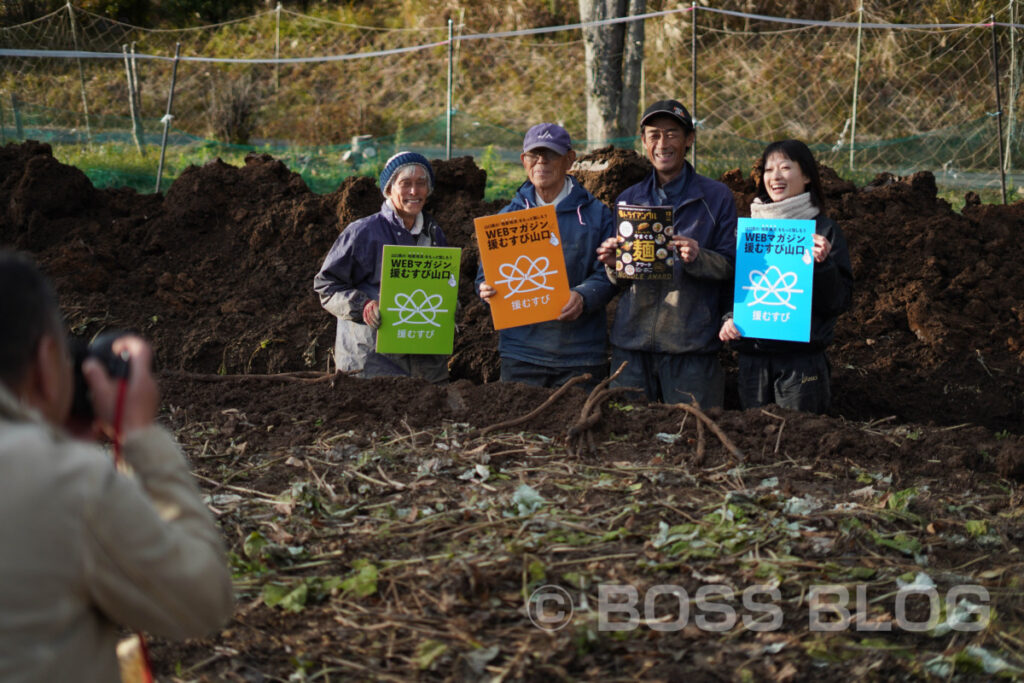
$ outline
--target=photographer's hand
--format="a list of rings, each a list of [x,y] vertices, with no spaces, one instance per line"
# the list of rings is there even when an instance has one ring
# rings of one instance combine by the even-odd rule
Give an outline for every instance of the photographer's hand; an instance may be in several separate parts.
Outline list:
[[[130,357],[130,372],[122,409],[121,428],[122,437],[134,431],[149,426],[155,419],[159,404],[159,391],[151,370],[152,350],[149,344],[138,336],[127,335],[116,340],[113,345],[113,351],[118,354],[127,351]],[[119,381],[110,377],[100,361],[89,357],[83,362],[82,371],[91,392],[93,406],[97,421],[104,431],[112,431],[116,417]]]

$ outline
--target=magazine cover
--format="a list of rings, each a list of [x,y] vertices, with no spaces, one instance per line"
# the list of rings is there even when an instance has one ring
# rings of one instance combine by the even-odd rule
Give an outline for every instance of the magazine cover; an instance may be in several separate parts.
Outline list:
[[[619,278],[642,280],[652,280],[671,279],[675,255],[671,246],[673,231],[673,210],[671,206],[646,207],[621,204],[615,207],[617,227],[616,273]]]

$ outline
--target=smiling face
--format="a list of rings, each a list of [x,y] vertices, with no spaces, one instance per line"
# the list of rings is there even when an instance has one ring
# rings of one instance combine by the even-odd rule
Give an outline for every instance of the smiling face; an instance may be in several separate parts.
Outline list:
[[[807,189],[811,181],[798,163],[792,160],[780,152],[774,152],[766,158],[763,171],[763,184],[771,201],[776,202],[803,194]]]
[[[413,164],[400,169],[390,183],[390,188],[387,194],[399,216],[403,219],[407,227],[412,227],[416,217],[423,210],[429,191],[429,181],[426,171],[421,166]]]
[[[675,118],[670,116],[657,116],[652,118],[642,128],[642,139],[645,152],[655,169],[659,180],[663,184],[675,178],[683,169],[685,162],[685,155],[693,143],[695,135],[693,131],[687,132]]]
[[[565,155],[559,155],[556,151],[543,147],[536,147],[520,155],[521,159],[528,178],[544,201],[550,201],[556,197],[564,187],[565,176],[575,159],[575,151],[569,150]]]

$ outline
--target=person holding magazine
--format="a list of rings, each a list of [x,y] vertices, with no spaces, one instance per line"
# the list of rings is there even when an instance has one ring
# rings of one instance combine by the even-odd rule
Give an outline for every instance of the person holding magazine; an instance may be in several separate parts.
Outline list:
[[[644,180],[626,189],[617,199],[617,210],[627,207],[671,207],[672,217],[671,235],[663,262],[670,268],[667,279],[647,280],[629,279],[627,269],[617,272],[617,249],[623,253],[622,235],[605,240],[597,250],[598,258],[605,266],[608,278],[622,288],[611,333],[611,370],[617,370],[625,360],[629,362],[612,385],[641,388],[649,400],[670,403],[696,403],[703,408],[721,407],[724,399],[724,375],[717,355],[722,346],[717,333],[722,314],[728,307],[727,296],[734,275],[737,219],[736,204],[727,185],[698,174],[685,157],[695,141],[695,128],[689,113],[677,100],[666,100],[654,103],[643,113],[640,124],[642,144],[653,169]]]
[[[784,408],[806,412],[825,413],[831,402],[830,366],[825,350],[832,341],[838,316],[850,308],[853,278],[846,238],[837,223],[826,216],[821,182],[817,164],[807,144],[797,140],[781,140],[767,146],[755,168],[757,179],[756,195],[751,206],[751,218],[814,220],[813,251],[813,283],[810,342],[800,342],[742,337],[730,314],[726,314],[718,336],[738,352],[738,392],[742,407],[749,408],[774,403]]]

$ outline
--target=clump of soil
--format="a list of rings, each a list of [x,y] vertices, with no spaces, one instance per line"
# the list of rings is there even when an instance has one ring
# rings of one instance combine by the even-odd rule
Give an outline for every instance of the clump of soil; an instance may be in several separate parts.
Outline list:
[[[651,164],[631,150],[607,146],[579,156],[570,173],[575,177],[596,197],[610,207],[614,205],[618,196],[622,191],[646,177],[652,170]]]
[[[163,195],[140,195],[130,190],[96,190],[82,172],[55,161],[48,145],[31,142],[0,148],[0,244],[32,252],[57,284],[68,319],[77,332],[90,334],[111,327],[136,329],[152,339],[162,368],[204,373],[266,373],[329,368],[335,321],[320,307],[311,282],[331,244],[349,222],[378,210],[383,199],[373,178],[349,178],[330,194],[318,195],[281,162],[267,155],[250,155],[240,169],[218,161],[187,169]],[[1024,224],[1024,203],[1005,206],[969,204],[961,214],[937,197],[933,175],[924,171],[905,178],[885,174],[859,189],[824,167],[823,174],[828,210],[848,236],[856,278],[854,308],[840,319],[832,355],[836,414],[855,420],[891,419],[952,425],[968,422],[1018,431],[1023,409],[1024,311],[1017,293],[1024,290],[1024,249],[1017,233]],[[433,161],[437,182],[427,208],[440,222],[451,244],[462,248],[459,330],[451,363],[452,377],[478,383],[498,379],[497,336],[471,285],[479,264],[472,219],[497,212],[505,202],[484,202],[485,173],[469,157]],[[634,152],[609,147],[582,156],[572,172],[589,190],[608,203],[649,171],[650,165]],[[754,187],[750,174],[737,169],[722,177],[733,191],[741,215],[748,215]]]

